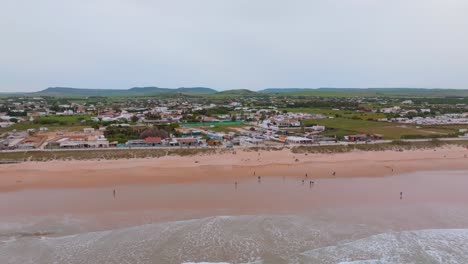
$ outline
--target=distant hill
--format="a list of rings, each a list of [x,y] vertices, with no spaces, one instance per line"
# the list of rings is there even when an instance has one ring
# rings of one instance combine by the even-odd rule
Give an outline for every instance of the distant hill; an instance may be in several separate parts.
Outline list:
[[[257,92],[246,89],[234,89],[232,90],[227,90],[218,92],[218,94],[228,94],[239,95],[250,94],[254,95],[258,93]]]
[[[226,97],[246,97],[250,96],[253,97],[258,96],[262,96],[264,95],[257,92],[246,89],[233,89],[235,90],[231,90],[221,91],[217,93],[209,95],[213,97],[221,97],[219,98]]]
[[[79,88],[57,87],[50,87],[46,89],[32,94],[37,95],[60,96],[148,96],[162,94],[174,94],[178,93],[189,94],[209,94],[218,93],[214,89],[202,87],[184,87],[173,89],[169,88],[151,87],[135,87],[128,89],[91,89]]]
[[[287,95],[304,96],[392,96],[427,97],[464,97],[468,96],[468,90],[464,89],[420,88],[269,88],[258,91],[262,93],[279,93]]]
[[[268,93],[280,93],[291,92],[306,91],[314,89],[312,88],[265,88],[267,89],[260,90],[257,92]]]
[[[204,87],[191,87],[169,88],[154,87],[135,87],[128,89],[92,89],[80,88],[58,87],[51,87],[38,92],[26,93],[0,93],[1,98],[11,95],[42,96],[70,97],[103,96],[120,96],[124,97],[139,96],[166,96],[173,97],[182,94],[190,96],[208,95],[213,98],[250,97],[263,97],[276,94],[287,96],[308,96],[331,97],[350,97],[354,96],[365,97],[383,96],[396,97],[468,97],[468,89],[416,88],[329,88],[325,87],[319,88],[268,88],[258,91],[258,92],[246,89],[238,89],[222,91],[217,91],[213,89]]]

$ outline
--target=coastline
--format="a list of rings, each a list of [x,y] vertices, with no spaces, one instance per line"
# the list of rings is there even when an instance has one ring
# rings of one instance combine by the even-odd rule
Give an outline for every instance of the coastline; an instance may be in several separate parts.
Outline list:
[[[453,145],[446,145],[439,148],[407,150],[363,151],[357,150],[341,153],[295,153],[288,149],[269,151],[236,150],[236,155],[232,151],[208,152],[202,154],[186,156],[177,156],[171,155],[154,158],[147,158],[104,160],[97,159],[89,160],[58,160],[43,162],[29,161],[21,163],[0,165],[0,192],[18,191],[25,189],[50,189],[100,187],[112,187],[126,185],[132,185],[194,183],[204,182],[211,183],[232,183],[258,177],[291,177],[302,178],[307,173],[309,179],[315,179],[341,177],[378,177],[422,171],[455,170],[468,170],[468,150],[464,147]]]

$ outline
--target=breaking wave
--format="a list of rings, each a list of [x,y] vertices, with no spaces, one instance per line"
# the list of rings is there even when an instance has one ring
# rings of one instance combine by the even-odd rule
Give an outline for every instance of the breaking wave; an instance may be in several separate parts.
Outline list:
[[[317,219],[295,216],[261,216],[212,217],[200,219],[138,226],[113,230],[85,233],[56,237],[45,234],[24,235],[0,242],[0,263],[16,264],[35,263],[162,263],[214,263],[218,264],[231,263],[367,263],[465,263],[468,258],[468,229],[444,229],[392,232],[382,232],[365,225],[351,225],[335,224]]]

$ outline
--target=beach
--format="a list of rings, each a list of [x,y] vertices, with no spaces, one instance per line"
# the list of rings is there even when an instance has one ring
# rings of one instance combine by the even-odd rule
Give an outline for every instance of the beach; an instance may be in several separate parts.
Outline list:
[[[446,170],[459,170],[468,169],[468,149],[457,146],[419,150],[391,151],[356,151],[344,153],[304,154],[294,153],[287,149],[274,151],[263,151],[239,150],[234,152],[225,152],[205,155],[185,156],[166,156],[158,158],[136,159],[68,161],[26,162],[15,164],[4,164],[0,166],[0,192],[27,189],[47,188],[110,187],[122,185],[141,184],[216,182],[222,183],[239,181],[257,176],[268,177],[272,176],[299,177],[307,175],[313,178],[354,177],[380,177],[389,175],[421,171]]]
[[[1,165],[0,182],[0,263],[202,263],[340,263],[344,262],[369,263],[462,263],[467,258],[468,222],[468,166],[465,148],[453,147],[410,151],[356,152],[333,154],[296,154],[288,150],[274,151],[239,151],[215,155],[179,157],[175,156],[147,159],[34,162]]]

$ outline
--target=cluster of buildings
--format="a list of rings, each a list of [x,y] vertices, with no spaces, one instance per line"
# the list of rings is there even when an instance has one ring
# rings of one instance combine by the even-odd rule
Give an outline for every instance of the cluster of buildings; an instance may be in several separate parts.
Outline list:
[[[86,128],[76,132],[68,131],[49,132],[45,125],[38,129],[28,129],[24,131],[14,131],[0,138],[0,149],[62,149],[123,147],[130,148],[153,147],[201,147],[220,146],[231,147],[236,145],[247,146],[254,146],[262,144],[297,144],[304,145],[325,142],[336,142],[338,138],[324,136],[325,126],[318,125],[304,126],[303,120],[329,118],[325,115],[309,113],[295,113],[278,110],[275,102],[271,106],[249,107],[243,102],[255,99],[232,100],[217,103],[196,101],[180,98],[165,100],[160,99],[132,100],[110,104],[101,102],[72,103],[68,102],[58,103],[50,98],[32,97],[0,99],[0,127],[7,127],[19,122],[35,121],[45,116],[53,116],[88,115],[86,124],[97,128]],[[353,111],[370,111],[383,113],[392,118],[382,118],[377,121],[424,125],[468,125],[468,113],[435,115],[427,108],[422,105],[415,107],[413,101],[405,100],[393,105],[377,97],[376,101],[382,108],[365,109],[357,108]],[[133,126],[136,125],[148,127],[171,124],[178,124],[177,133],[169,135],[165,138],[154,136],[138,139],[130,139],[123,143],[111,142],[105,137],[106,126]],[[345,136],[344,140],[352,142],[378,140],[383,139],[381,134],[357,134]],[[218,123],[237,122],[242,125],[225,129],[216,129]],[[355,103],[365,103],[367,99],[360,99]]]
[[[0,149],[6,150],[19,149],[58,149],[81,148],[107,148],[112,146],[116,146],[116,143],[112,144],[105,137],[102,131],[96,130],[92,128],[86,128],[82,131],[74,132],[63,131],[53,132],[48,132],[47,129],[43,129],[31,136],[27,131],[18,132],[14,131],[7,137],[0,141]]]
[[[462,113],[460,114],[447,114],[435,116],[421,117],[415,117],[411,118],[401,117],[383,120],[382,121],[396,122],[401,123],[409,124],[424,125],[468,125],[468,113]]]

